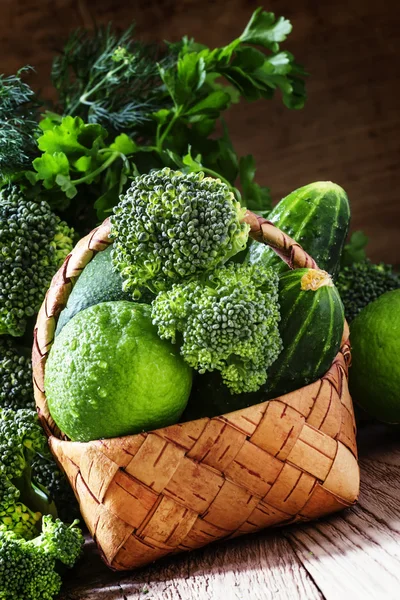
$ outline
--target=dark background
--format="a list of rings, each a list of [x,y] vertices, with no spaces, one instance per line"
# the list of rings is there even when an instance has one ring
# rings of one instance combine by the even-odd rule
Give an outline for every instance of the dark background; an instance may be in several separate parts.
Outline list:
[[[293,31],[286,46],[309,71],[307,106],[301,111],[287,111],[278,99],[248,105],[244,102],[232,109],[227,119],[238,154],[254,153],[258,166],[258,181],[271,187],[274,200],[311,181],[329,179],[343,186],[349,194],[353,216],[352,229],[363,229],[371,239],[369,252],[372,259],[400,264],[400,112],[400,9],[397,1],[347,0],[292,0],[260,2],[249,0],[75,0],[0,0],[0,72],[11,73],[24,64],[36,66],[35,87],[48,97],[52,94],[49,75],[52,56],[61,48],[70,31],[79,26],[89,27],[112,20],[118,26],[125,27],[135,19],[139,37],[148,40],[177,40],[186,34],[212,46],[222,45],[240,34],[254,9],[261,4],[266,9],[289,18],[293,24]]]

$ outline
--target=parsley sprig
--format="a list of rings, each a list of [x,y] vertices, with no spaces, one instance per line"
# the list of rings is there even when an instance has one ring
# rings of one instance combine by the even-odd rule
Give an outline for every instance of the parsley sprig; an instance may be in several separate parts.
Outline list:
[[[21,168],[30,193],[43,197],[81,232],[93,226],[93,210],[101,221],[110,213],[129,183],[129,178],[167,166],[189,172],[203,171],[226,182],[240,202],[252,210],[266,215],[271,208],[269,189],[255,182],[256,165],[253,155],[238,157],[223,118],[226,110],[242,99],[248,102],[272,98],[278,90],[287,108],[300,109],[305,103],[305,70],[295,62],[293,55],[280,47],[293,29],[289,21],[259,8],[254,13],[242,33],[227,45],[212,49],[185,36],[179,43],[165,43],[162,47],[141,42],[133,37],[134,27],[117,36],[110,25],[91,33],[79,30],[72,35],[61,54],[53,62],[52,79],[60,98],[54,112],[45,114],[38,126],[30,117],[29,108],[21,115],[19,105],[15,104],[14,115],[24,120],[21,135],[26,135],[26,143],[17,140],[16,147],[25,147],[25,157],[18,166],[15,162],[13,178],[21,181]],[[29,106],[30,88],[19,82],[14,89],[20,90],[24,101],[20,106]],[[25,167],[32,160],[32,168]]]

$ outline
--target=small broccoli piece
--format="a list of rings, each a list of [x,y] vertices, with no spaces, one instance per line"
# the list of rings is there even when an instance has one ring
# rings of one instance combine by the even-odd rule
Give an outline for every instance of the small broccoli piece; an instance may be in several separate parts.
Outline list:
[[[34,537],[38,532],[37,526],[42,516],[41,512],[33,512],[19,500],[20,496],[20,491],[5,477],[0,476],[0,524],[19,535],[27,539]]]
[[[43,517],[42,533],[31,540],[26,540],[0,525],[0,599],[5,600],[52,600],[59,593],[62,582],[59,572],[63,566],[72,567],[81,554],[84,540],[76,521],[68,526],[58,520],[54,520],[50,517]]]
[[[278,277],[274,270],[260,265],[241,265],[232,263],[213,272],[203,281],[196,281],[173,285],[171,290],[159,293],[152,305],[152,322],[157,326],[160,337],[177,341],[177,333],[182,333],[181,353],[187,363],[201,373],[217,370],[221,372],[222,378],[232,393],[255,392],[267,381],[267,369],[277,358],[282,348],[278,325],[280,318],[278,299]]]
[[[351,322],[365,306],[372,302],[385,292],[400,288],[400,276],[392,271],[392,267],[383,263],[375,264],[368,260],[363,261],[343,268],[340,273],[336,284],[340,294],[345,310],[346,319]]]
[[[79,506],[72,489],[65,476],[60,469],[49,451],[46,455],[37,455],[32,462],[32,477],[34,481],[47,490],[54,501],[56,505],[58,515],[63,521],[70,522],[79,516]]]
[[[35,411],[21,409],[16,411],[8,410],[0,410],[0,599],[5,600],[51,600],[60,590],[61,580],[58,570],[60,564],[72,567],[82,550],[83,538],[75,520],[70,527],[51,517],[56,514],[54,505],[39,484],[32,479],[31,465],[35,456],[45,456],[48,451],[46,437],[40,425]]]
[[[62,261],[73,247],[73,231],[53,213],[46,201],[26,199],[16,186],[3,188],[0,192],[0,334],[8,334],[19,337],[24,333],[27,318],[35,314],[39,308],[52,277]]]
[[[47,555],[59,561],[68,567],[72,567],[81,554],[83,543],[83,536],[81,530],[77,528],[78,522],[76,519],[71,525],[67,525],[60,520],[48,515],[43,517],[41,536],[32,541],[33,544],[45,551]]]
[[[114,268],[119,271],[124,281],[123,288],[136,296],[140,296],[140,288],[145,287],[155,293],[169,289],[175,283],[185,280],[192,280],[222,264],[245,247],[248,237],[249,226],[241,222],[245,212],[236,201],[228,186],[217,179],[204,177],[204,173],[183,173],[165,168],[136,178],[115,209],[111,219],[111,235],[114,239],[112,257]]]
[[[0,477],[5,478],[19,490],[20,496],[20,501],[26,505],[32,511],[56,516],[56,509],[48,491],[32,478],[32,462],[37,454],[44,455],[48,452],[46,435],[40,425],[36,412],[32,410],[22,409],[15,411],[7,409],[0,411]]]
[[[30,459],[36,453],[41,453],[46,451],[47,440],[38,420],[36,412],[32,410],[24,409],[15,411],[7,409],[0,411],[0,474],[12,479],[21,476],[26,467],[30,463]]]
[[[10,408],[15,410],[21,408],[27,408],[34,409],[35,405],[33,392],[31,359],[29,350],[24,348],[19,348],[15,343],[14,339],[6,336],[0,336],[0,408]]]

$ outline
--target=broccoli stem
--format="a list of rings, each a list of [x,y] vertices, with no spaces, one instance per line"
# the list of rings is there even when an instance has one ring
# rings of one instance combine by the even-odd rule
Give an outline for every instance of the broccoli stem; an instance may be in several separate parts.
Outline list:
[[[164,130],[163,134],[159,137],[159,129],[157,129],[157,135],[156,146],[158,151],[161,152],[162,150],[163,144],[165,140],[172,128],[175,123],[179,118],[181,113],[182,112],[181,107],[176,107],[176,110],[171,120]]]
[[[24,503],[28,508],[34,512],[39,512],[43,515],[52,515],[55,519],[58,516],[56,506],[54,502],[43,487],[36,483],[32,479],[32,471],[30,463],[27,462],[27,464],[21,476],[12,480],[12,483],[20,490],[20,501]]]
[[[118,151],[114,151],[110,156],[103,164],[94,171],[87,175],[81,178],[75,180],[71,180],[74,186],[83,183],[91,181],[98,175],[103,171],[107,169],[118,157],[125,158],[123,154]]]

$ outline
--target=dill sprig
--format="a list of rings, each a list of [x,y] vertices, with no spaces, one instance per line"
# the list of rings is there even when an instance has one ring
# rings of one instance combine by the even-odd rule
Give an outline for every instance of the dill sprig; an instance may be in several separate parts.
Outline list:
[[[137,133],[143,123],[148,122],[150,114],[165,106],[169,106],[170,100],[160,77],[158,64],[162,64],[166,67],[175,60],[179,48],[161,57],[159,47],[155,44],[146,44],[133,38],[134,24],[120,35],[114,32],[110,24],[95,31],[77,30],[71,35],[66,44],[61,55],[54,59],[52,71],[52,81],[58,92],[61,110],[64,115],[80,116],[85,122],[101,124],[113,133]]]
[[[33,69],[27,66],[22,68],[14,75],[6,76],[0,74],[0,183],[8,180],[22,169],[29,167],[34,157],[38,153],[36,140],[38,131],[37,116],[38,103],[30,86],[22,80],[22,76]]]

